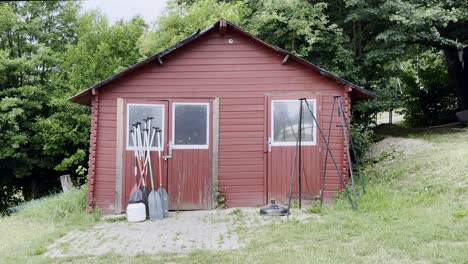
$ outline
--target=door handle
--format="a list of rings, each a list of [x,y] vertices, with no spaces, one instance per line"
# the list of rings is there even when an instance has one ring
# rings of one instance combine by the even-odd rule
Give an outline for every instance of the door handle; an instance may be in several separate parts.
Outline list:
[[[172,158],[172,141],[169,141],[168,148],[168,155],[166,155],[162,156],[163,160],[167,161],[167,160]]]

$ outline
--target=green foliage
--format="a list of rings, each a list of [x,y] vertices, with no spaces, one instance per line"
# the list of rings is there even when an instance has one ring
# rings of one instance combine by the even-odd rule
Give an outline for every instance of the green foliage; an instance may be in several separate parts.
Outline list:
[[[89,108],[70,103],[66,99],[78,91],[110,76],[125,67],[137,62],[140,57],[136,43],[147,27],[142,19],[137,17],[128,22],[119,21],[110,27],[106,18],[95,12],[79,14],[79,3],[70,1],[35,1],[19,2],[0,3],[0,91],[0,168],[0,188],[18,191],[25,199],[36,198],[54,191],[59,186],[58,175],[68,173],[76,177],[75,168],[84,168],[87,164],[90,117]],[[14,201],[2,195],[0,199],[2,204],[14,205]],[[84,177],[77,181],[82,184]]]
[[[199,29],[203,29],[212,24],[217,20],[223,18],[237,24],[241,21],[243,10],[243,4],[241,1],[225,2],[213,0],[205,0],[195,1],[191,4],[183,3],[178,5],[177,1],[172,0],[167,3],[166,13],[160,16],[153,26],[153,29],[143,35],[139,41],[140,53],[145,56],[150,56],[170,46],[194,33]]]
[[[216,208],[219,209],[225,209],[226,207],[226,203],[225,205],[226,200],[225,195],[224,193],[218,190],[216,190],[214,195],[214,199],[216,202],[217,203]]]
[[[0,217],[6,215],[10,213],[7,209],[8,209],[19,203],[24,201],[21,195],[20,194],[20,190],[17,189],[14,185],[6,183],[7,182],[2,182],[0,185]]]
[[[372,129],[361,124],[355,124],[351,126],[350,132],[352,139],[356,156],[358,159],[362,161],[365,155],[373,143],[374,139],[374,133]],[[351,155],[354,160],[354,156],[352,153]]]
[[[242,217],[243,215],[241,210],[237,208],[233,209],[228,215],[236,216],[238,217]]]
[[[322,208],[319,202],[315,202],[310,205],[312,206],[309,206],[306,210],[307,213],[318,214],[322,212]]]
[[[458,209],[460,210],[456,210],[453,214],[453,215],[455,218],[459,218],[459,219],[463,218],[468,215],[468,210],[466,209]]]
[[[78,4],[74,2],[60,2],[52,1],[36,2],[16,2],[0,3],[1,20],[0,25],[0,85],[0,145],[0,170],[3,180],[17,190],[21,191],[26,198],[34,197],[43,192],[50,192],[54,184],[48,179],[55,174],[53,168],[63,159],[63,154],[55,155],[48,154],[43,144],[50,138],[41,136],[44,128],[43,120],[48,118],[54,111],[53,95],[67,93],[52,79],[60,71],[58,67],[61,63],[60,54],[66,50],[66,44],[76,42],[76,27],[78,11]],[[67,149],[67,145],[57,146]],[[37,186],[37,182],[41,182],[43,186]]]
[[[458,105],[454,89],[449,84],[448,74],[444,66],[445,63],[441,53],[426,52],[413,59],[409,60],[404,65],[402,78],[404,98],[403,99],[405,110],[406,122],[411,126],[425,126],[436,125],[446,123],[454,120]]]
[[[357,78],[355,68],[353,64],[353,54],[346,46],[347,39],[338,25],[331,22],[325,12],[327,4],[323,2],[317,2],[302,0],[292,0],[288,1],[276,0],[267,0],[263,1],[258,1],[250,4],[250,11],[241,25],[259,37],[267,42],[288,50],[344,77],[351,78]]]
[[[147,26],[141,17],[136,17],[128,22],[119,21],[112,25],[109,25],[107,18],[103,15],[95,11],[83,14],[79,21],[78,28],[79,38],[76,44],[67,46],[67,51],[63,54],[64,63],[63,67],[67,69],[59,78],[65,78],[74,93],[97,83],[137,62],[141,57],[138,51],[137,44],[138,40],[146,30]]]
[[[443,51],[447,64],[439,67],[437,75],[449,72],[449,83],[456,92],[461,108],[468,108],[468,96],[466,82],[467,71],[458,60],[457,49],[468,46],[468,5],[466,1],[457,1],[447,0],[437,1],[433,0],[429,1],[410,0],[406,1],[381,0],[377,1],[351,0],[345,1],[348,12],[347,22],[352,24],[352,31],[347,32],[356,36],[360,48],[358,53],[363,53],[363,62],[366,68],[371,67],[372,71],[364,72],[366,79],[380,95],[388,96],[388,91],[386,83],[402,74],[400,65],[408,60],[413,60],[421,54],[431,51],[435,53]],[[441,115],[448,115],[452,113],[439,109]],[[394,94],[398,95],[397,89]],[[418,89],[417,85],[413,89]]]

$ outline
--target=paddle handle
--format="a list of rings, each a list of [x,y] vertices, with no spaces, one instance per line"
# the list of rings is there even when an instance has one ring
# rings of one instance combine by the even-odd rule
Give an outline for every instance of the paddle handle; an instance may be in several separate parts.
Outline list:
[[[160,186],[162,186],[162,169],[161,162],[162,164],[161,153],[161,144],[160,140],[161,138],[161,134],[162,130],[160,128],[156,128],[157,137],[158,147],[158,168],[159,178]]]

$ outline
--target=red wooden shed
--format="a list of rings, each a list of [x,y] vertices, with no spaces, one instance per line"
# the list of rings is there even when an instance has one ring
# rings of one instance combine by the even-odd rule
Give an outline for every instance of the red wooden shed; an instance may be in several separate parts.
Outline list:
[[[88,206],[99,208],[108,213],[125,211],[130,190],[133,184],[133,144],[128,135],[132,123],[148,116],[154,116],[156,125],[162,128],[163,174],[163,184],[169,192],[171,210],[209,209],[217,205],[213,196],[216,191],[224,192],[227,206],[253,206],[266,204],[271,198],[284,202],[287,196],[295,143],[294,130],[297,126],[299,98],[306,97],[314,110],[320,126],[328,129],[333,96],[342,96],[345,110],[349,116],[351,101],[374,98],[373,94],[336,76],[289,52],[264,42],[230,23],[222,19],[211,26],[194,34],[171,47],[69,98],[73,102],[92,107],[88,178]],[[325,153],[325,147],[311,119],[306,117],[302,151],[304,163],[302,191],[305,198],[316,198],[321,192],[321,175]],[[337,117],[333,120],[330,144],[332,152],[346,176],[347,160],[343,134]],[[327,176],[324,189],[324,198],[329,198],[343,187],[333,166],[328,166]],[[158,161],[154,156],[153,165]]]

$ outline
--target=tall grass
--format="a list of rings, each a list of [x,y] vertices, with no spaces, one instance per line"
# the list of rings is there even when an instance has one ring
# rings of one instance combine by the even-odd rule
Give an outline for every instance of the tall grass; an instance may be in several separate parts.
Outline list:
[[[73,230],[86,228],[98,222],[100,217],[98,211],[86,212],[86,187],[81,187],[65,193],[57,194],[31,202],[10,216],[0,217],[0,263],[56,263],[59,261],[50,259],[44,256],[48,246],[58,238]]]
[[[100,216],[97,211],[90,212],[86,212],[86,185],[72,190],[66,193],[55,194],[45,198],[31,202],[25,207],[18,212],[17,217],[21,219],[40,222],[61,223],[65,223],[69,225],[86,225],[98,221]]]

